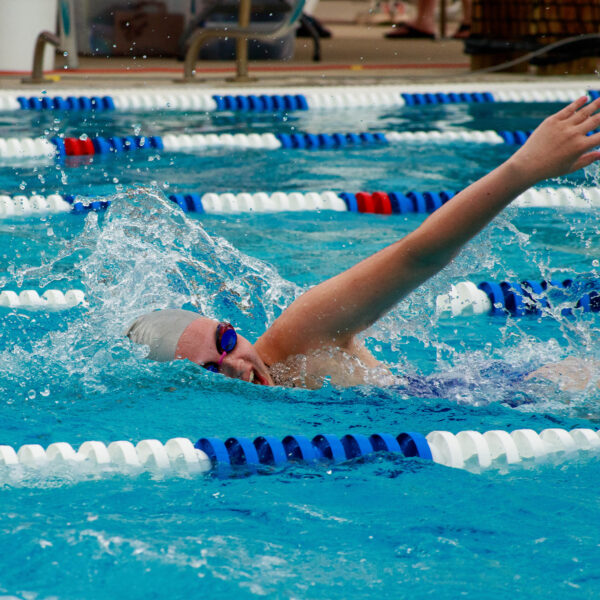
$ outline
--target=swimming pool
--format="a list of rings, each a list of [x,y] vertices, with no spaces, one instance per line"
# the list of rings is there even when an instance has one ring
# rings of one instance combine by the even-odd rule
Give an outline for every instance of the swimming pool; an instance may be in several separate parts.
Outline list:
[[[156,439],[301,434],[460,430],[595,427],[600,392],[595,387],[579,393],[560,392],[548,383],[517,387],[494,370],[505,364],[524,371],[565,356],[600,357],[597,314],[561,315],[560,309],[578,300],[570,297],[543,316],[451,316],[436,313],[436,299],[458,281],[597,280],[598,227],[593,209],[509,207],[450,267],[411,296],[368,333],[367,345],[399,375],[442,373],[449,382],[442,397],[415,397],[403,385],[338,388],[328,384],[318,391],[257,387],[206,373],[189,364],[151,364],[120,333],[138,313],[158,307],[192,307],[229,320],[253,340],[299,292],[414,229],[424,217],[418,214],[380,215],[330,211],[222,214],[185,213],[166,196],[173,193],[459,190],[513,152],[512,145],[416,142],[317,150],[212,148],[167,153],[155,151],[46,159],[3,160],[0,164],[0,194],[60,193],[112,201],[108,211],[6,218],[0,221],[0,290],[82,289],[89,304],[58,311],[0,308],[5,334],[0,339],[2,444],[70,442]],[[473,474],[419,459],[380,454],[342,464],[293,465],[266,474],[225,478],[181,474],[97,475],[56,466],[45,471],[3,469],[3,559],[2,594],[19,598],[140,597],[201,593],[210,596],[321,598],[427,595],[501,598],[510,590],[524,596],[593,597],[596,592],[598,547],[591,524],[599,514],[595,485],[600,469],[597,454]],[[211,133],[463,130],[529,130],[559,105],[498,103],[389,107],[354,110],[249,114],[236,112],[25,112],[0,114],[3,136],[120,136]],[[595,169],[548,184],[578,190],[596,185]]]

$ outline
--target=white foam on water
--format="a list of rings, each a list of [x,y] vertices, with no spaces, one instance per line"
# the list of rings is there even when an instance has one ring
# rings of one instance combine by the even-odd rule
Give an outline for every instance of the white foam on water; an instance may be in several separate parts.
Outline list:
[[[110,198],[111,206],[105,214],[88,213],[83,231],[54,258],[38,267],[25,269],[28,278],[37,277],[44,286],[61,278],[66,264],[72,275],[77,276],[90,302],[89,309],[69,320],[66,329],[51,331],[34,343],[31,351],[18,347],[0,354],[0,365],[5,365],[17,375],[30,377],[38,369],[49,369],[54,364],[64,376],[73,376],[80,382],[104,390],[110,371],[123,373],[127,366],[138,370],[145,349],[133,345],[123,335],[124,330],[139,315],[156,309],[186,307],[211,317],[230,321],[250,339],[255,339],[298,294],[297,287],[281,278],[272,267],[239,251],[223,238],[209,235],[198,220],[190,218],[155,189],[138,189],[121,193]],[[23,278],[23,273],[16,273],[16,282]]]

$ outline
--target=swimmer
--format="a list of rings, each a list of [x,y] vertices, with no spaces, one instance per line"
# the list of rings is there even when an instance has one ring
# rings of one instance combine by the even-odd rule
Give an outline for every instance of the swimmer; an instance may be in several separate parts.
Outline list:
[[[293,302],[254,344],[237,333],[232,325],[202,316],[192,311],[160,310],[139,317],[126,332],[132,341],[150,346],[149,358],[160,361],[187,359],[209,370],[256,384],[319,387],[326,376],[334,385],[383,384],[392,377],[387,368],[375,359],[356,336],[374,323],[409,293],[446,266],[464,245],[513,200],[533,185],[543,180],[568,174],[600,159],[600,133],[590,133],[600,126],[600,98],[588,103],[586,97],[581,97],[542,122],[520,149],[501,165],[459,193],[428,217],[416,230],[341,273],[311,288]]]

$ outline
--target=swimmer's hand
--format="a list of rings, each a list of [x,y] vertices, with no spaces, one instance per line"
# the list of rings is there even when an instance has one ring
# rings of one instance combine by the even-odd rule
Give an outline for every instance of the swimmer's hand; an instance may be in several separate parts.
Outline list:
[[[600,144],[600,133],[589,134],[600,126],[600,116],[597,112],[600,108],[600,98],[587,104],[587,97],[582,96],[558,112],[545,119],[532,134],[527,141],[508,161],[521,172],[531,185],[545,179],[568,174],[586,166],[600,159],[600,151],[592,150]]]

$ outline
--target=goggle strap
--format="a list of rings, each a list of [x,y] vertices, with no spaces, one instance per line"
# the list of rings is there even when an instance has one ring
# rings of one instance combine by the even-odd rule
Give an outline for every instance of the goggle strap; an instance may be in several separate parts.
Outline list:
[[[224,350],[217,364],[220,367],[223,361],[227,354],[226,350],[225,352]]]

